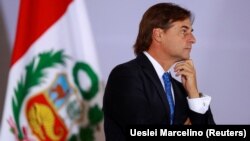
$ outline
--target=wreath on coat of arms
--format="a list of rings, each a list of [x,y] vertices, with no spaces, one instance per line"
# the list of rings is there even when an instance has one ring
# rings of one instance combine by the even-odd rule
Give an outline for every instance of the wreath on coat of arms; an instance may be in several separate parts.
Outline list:
[[[18,82],[16,88],[14,92],[15,94],[12,99],[12,108],[14,121],[10,118],[9,123],[11,127],[11,131],[15,134],[18,140],[30,140],[27,134],[26,128],[21,126],[19,120],[21,112],[22,107],[26,97],[30,94],[31,88],[37,86],[43,82],[43,78],[47,76],[45,70],[55,67],[57,65],[65,65],[65,60],[69,57],[64,54],[62,50],[55,52],[51,51],[45,52],[38,55],[38,57],[32,59],[30,63],[25,67],[25,73]],[[88,64],[81,62],[77,62],[74,67],[72,72],[73,72],[72,76],[77,87],[80,93],[82,99],[89,101],[93,99],[96,95],[98,91],[99,80],[97,76]],[[103,114],[100,108],[99,108],[97,104],[89,107],[87,114],[88,124],[83,127],[79,127],[79,134],[73,134],[67,138],[70,141],[75,141],[79,140],[92,141],[94,140],[94,129],[99,128],[99,124],[103,118]],[[81,88],[79,81],[77,76],[80,71],[84,71],[88,74],[91,79],[92,86],[89,90],[85,90]],[[75,107],[72,104],[71,107]]]

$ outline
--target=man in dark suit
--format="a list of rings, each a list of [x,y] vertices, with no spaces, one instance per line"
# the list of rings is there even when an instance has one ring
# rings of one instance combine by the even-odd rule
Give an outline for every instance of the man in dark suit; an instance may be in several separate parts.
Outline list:
[[[196,40],[193,34],[192,23],[193,21],[191,12],[177,5],[170,3],[159,3],[149,8],[144,14],[140,24],[139,31],[136,42],[134,46],[134,50],[137,57],[133,60],[117,66],[113,69],[109,77],[105,91],[103,104],[105,133],[107,141],[120,141],[125,140],[126,128],[130,125],[184,125],[197,124],[201,125],[210,124],[215,124],[213,118],[209,105],[212,97],[206,95],[202,95],[198,90],[196,79],[196,74],[194,66],[190,58],[190,54],[192,47]],[[173,74],[181,77],[181,83],[170,76],[170,72]]]

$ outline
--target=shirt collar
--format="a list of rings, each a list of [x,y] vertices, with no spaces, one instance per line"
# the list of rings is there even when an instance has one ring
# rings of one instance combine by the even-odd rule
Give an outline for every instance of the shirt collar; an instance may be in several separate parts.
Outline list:
[[[145,54],[152,64],[159,78],[163,78],[162,77],[165,72],[161,65],[147,52],[145,50],[143,53]]]
[[[162,66],[151,56],[148,52],[144,51],[143,52],[152,64],[159,78],[164,89],[165,89],[164,82],[162,77],[165,72]],[[173,99],[175,99],[174,93],[172,85],[171,86],[171,87]],[[170,69],[166,72],[169,72],[171,74],[172,67],[170,67]]]

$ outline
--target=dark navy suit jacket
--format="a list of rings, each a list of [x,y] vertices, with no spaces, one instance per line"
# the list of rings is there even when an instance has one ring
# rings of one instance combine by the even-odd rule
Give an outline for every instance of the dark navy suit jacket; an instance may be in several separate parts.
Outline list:
[[[125,140],[125,136],[126,128],[130,125],[167,125],[170,123],[169,118],[169,107],[165,92],[160,80],[153,66],[147,57],[143,54],[138,55],[135,59],[123,64],[116,66],[112,71],[109,77],[105,91],[103,102],[105,136],[107,141],[120,141]],[[174,125],[183,125],[187,118],[189,117],[193,125],[197,124],[201,125],[210,124],[215,124],[213,118],[210,108],[205,114],[201,114],[194,112],[190,110],[187,101],[187,94],[182,84],[176,80],[172,78],[171,80],[174,92],[175,100],[175,106]]]

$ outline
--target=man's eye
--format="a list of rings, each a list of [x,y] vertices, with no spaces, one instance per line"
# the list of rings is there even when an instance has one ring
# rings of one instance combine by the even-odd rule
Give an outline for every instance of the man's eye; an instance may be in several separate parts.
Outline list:
[[[181,32],[183,34],[184,34],[188,31],[186,29],[182,29]]]

